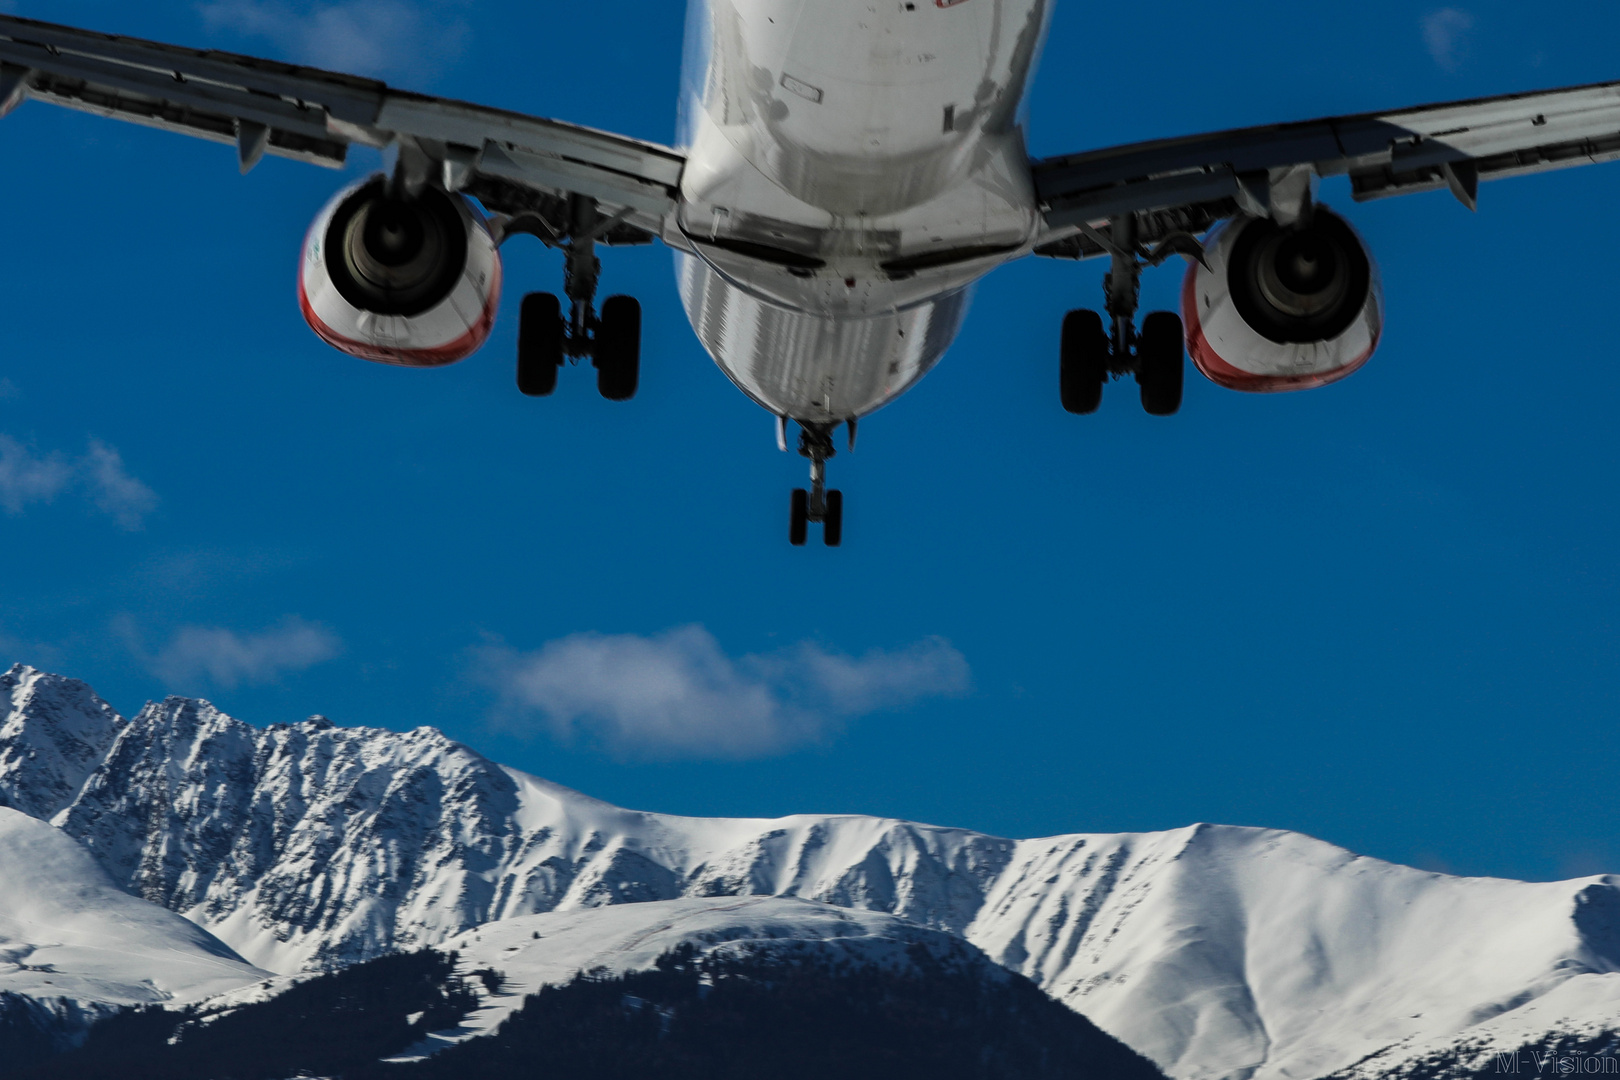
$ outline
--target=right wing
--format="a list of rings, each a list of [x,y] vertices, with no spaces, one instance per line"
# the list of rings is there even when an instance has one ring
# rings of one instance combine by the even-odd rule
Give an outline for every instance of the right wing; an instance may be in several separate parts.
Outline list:
[[[539,217],[554,237],[568,234],[570,195],[593,199],[613,224],[597,238],[606,243],[637,243],[662,235],[677,201],[684,156],[669,147],[542,118],[396,90],[381,82],[222,52],[195,50],[0,15],[0,116],[29,98],[234,145],[244,173],[267,154],[341,168],[351,144],[382,148],[395,145],[427,166],[442,169],[441,181],[451,190],[466,190],[498,214]]]
[[[1265,216],[1288,184],[1297,195],[1308,176],[1348,175],[1356,201],[1447,188],[1472,209],[1481,181],[1620,159],[1620,83],[1609,83],[1294,123],[1279,124],[1135,144],[1035,161],[1032,174],[1050,234],[1038,254],[1085,258],[1106,252],[1086,231],[1096,232],[1117,214],[1138,214],[1148,239],[1172,231],[1199,232],[1217,220],[1241,212]]]

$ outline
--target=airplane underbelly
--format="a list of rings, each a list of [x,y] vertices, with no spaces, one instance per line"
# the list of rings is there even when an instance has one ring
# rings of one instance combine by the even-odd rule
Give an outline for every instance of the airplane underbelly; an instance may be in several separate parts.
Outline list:
[[[876,216],[893,213],[938,197],[971,172],[981,138],[1004,135],[1015,128],[1023,91],[1048,19],[1049,0],[956,0],[907,4],[890,0],[697,0],[698,33],[705,38],[701,83],[692,83],[689,121],[701,110],[763,174],[793,197],[836,214]]]
[[[902,394],[937,363],[959,331],[968,306],[970,290],[964,287],[908,308],[862,317],[822,315],[775,304],[733,285],[701,258],[677,253],[676,268],[682,299],[694,330],[720,368],[751,398],[776,414],[808,422],[839,422],[867,415]]]
[[[682,143],[687,152],[679,207],[669,229],[683,301],[695,331],[718,365],[751,398],[774,413],[804,422],[827,423],[863,417],[902,395],[937,363],[960,330],[974,280],[1030,250],[1041,225],[1018,113],[1045,27],[1051,0],[692,0],[681,114]]]

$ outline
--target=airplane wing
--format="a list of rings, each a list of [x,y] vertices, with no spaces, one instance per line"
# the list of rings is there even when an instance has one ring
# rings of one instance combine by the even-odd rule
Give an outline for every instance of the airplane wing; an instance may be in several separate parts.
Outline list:
[[[1620,159],[1620,82],[1574,88],[1503,96],[1401,110],[1258,127],[1137,144],[1040,160],[1033,164],[1035,183],[1050,238],[1035,250],[1053,257],[1086,258],[1107,253],[1099,240],[1114,215],[1139,214],[1141,241],[1151,242],[1175,232],[1197,232],[1237,212],[1270,214],[1280,199],[1297,198],[1311,176],[1348,175],[1356,201],[1448,188],[1470,209],[1476,206],[1480,181]]]
[[[382,148],[396,145],[425,162],[442,163],[444,186],[472,194],[497,214],[540,216],[556,234],[566,229],[568,195],[595,199],[615,224],[599,238],[606,243],[639,243],[658,235],[675,204],[684,157],[673,149],[592,129],[451,100],[398,91],[380,82],[212,50],[197,50],[96,33],[9,16],[0,16],[0,116],[29,98],[235,145],[241,170],[248,171],[266,154],[341,168],[351,144]]]

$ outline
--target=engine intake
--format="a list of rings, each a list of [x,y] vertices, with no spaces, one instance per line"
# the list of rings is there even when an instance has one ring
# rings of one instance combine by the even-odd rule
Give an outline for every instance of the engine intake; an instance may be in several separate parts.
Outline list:
[[[492,329],[501,291],[502,271],[498,252],[482,216],[464,197],[429,188],[413,199],[394,198],[384,177],[375,176],[338,194],[324,209],[307,236],[300,280],[300,303],[307,322],[319,337],[343,352],[368,360],[406,366],[441,366],[465,358],[484,344]]]
[[[1317,207],[1308,226],[1284,227],[1269,219],[1241,218],[1220,227],[1206,245],[1206,266],[1193,265],[1185,279],[1182,304],[1190,354],[1203,375],[1222,386],[1250,392],[1275,392],[1314,388],[1345,378],[1365,364],[1375,351],[1383,329],[1383,304],[1377,270],[1367,246],[1346,220],[1324,207]]]

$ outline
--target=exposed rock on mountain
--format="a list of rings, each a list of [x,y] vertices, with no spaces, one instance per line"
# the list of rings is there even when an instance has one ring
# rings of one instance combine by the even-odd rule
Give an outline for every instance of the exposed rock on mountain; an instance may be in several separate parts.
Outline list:
[[[1202,826],[1155,834],[1081,835],[1015,842],[960,830],[863,817],[799,816],[775,820],[703,820],[623,810],[494,763],[433,730],[339,729],[320,719],[259,730],[199,702],[172,698],[124,723],[89,693],[16,696],[0,752],[41,765],[0,774],[0,791],[12,806],[61,807],[52,820],[89,849],[122,887],[195,920],[259,966],[282,972],[334,966],[396,950],[459,941],[468,930],[499,920],[680,898],[782,896],[889,914],[966,939],[1148,1056],[1178,1080],[1299,1080],[1331,1074],[1380,1053],[1381,1069],[1537,1011],[1537,1031],[1608,1008],[1620,977],[1620,877],[1545,884],[1447,877],[1359,857],[1306,836],[1271,830]],[[65,745],[59,731],[106,750],[66,801],[83,757],[27,750]],[[44,687],[52,677],[14,668],[8,685]]]
[[[17,665],[0,677],[0,705],[6,712],[0,723],[0,806],[9,806],[36,818],[49,819],[75,797],[88,776],[99,764],[124,721],[84,683]]]

